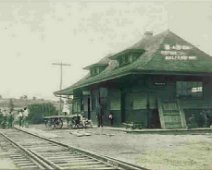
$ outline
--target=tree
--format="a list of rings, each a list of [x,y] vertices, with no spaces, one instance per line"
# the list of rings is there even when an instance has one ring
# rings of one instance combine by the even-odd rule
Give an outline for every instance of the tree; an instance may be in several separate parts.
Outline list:
[[[9,108],[10,112],[12,112],[14,108],[14,104],[12,99],[10,99],[9,102]]]
[[[53,115],[57,115],[58,113],[58,112],[55,107],[52,103],[44,103],[40,104],[32,104],[28,106],[29,112],[29,117],[28,115],[29,122],[33,123],[34,124],[38,124],[43,123],[43,117]]]
[[[20,97],[20,99],[25,100],[29,99],[28,98],[28,96],[26,95],[24,95]]]
[[[26,96],[25,94],[23,97],[24,100],[27,100],[28,98],[27,94]]]

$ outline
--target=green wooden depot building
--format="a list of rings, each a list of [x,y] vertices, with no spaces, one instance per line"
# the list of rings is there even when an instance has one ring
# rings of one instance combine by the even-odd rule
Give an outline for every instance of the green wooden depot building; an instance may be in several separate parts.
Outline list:
[[[114,125],[119,126],[125,122],[134,122],[141,123],[143,128],[162,128],[166,129],[173,128],[186,128],[192,122],[194,127],[199,127],[210,126],[212,117],[212,57],[170,31],[168,30],[153,36],[152,32],[145,32],[143,39],[128,48],[113,55],[107,56],[96,63],[83,68],[89,70],[89,74],[71,86],[60,91],[53,93],[57,96],[64,95],[68,96],[73,95],[73,113],[84,113],[86,117],[97,123],[96,112],[96,106],[100,103],[103,115],[104,125],[109,125],[108,113],[112,112],[114,119]]]

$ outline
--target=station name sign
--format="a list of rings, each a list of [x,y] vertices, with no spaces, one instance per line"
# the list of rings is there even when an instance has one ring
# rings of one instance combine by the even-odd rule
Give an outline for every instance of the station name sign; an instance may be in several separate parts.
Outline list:
[[[165,60],[196,60],[197,59],[196,56],[189,56],[183,55],[185,56],[165,56]]]
[[[183,45],[175,44],[177,45],[164,44],[163,50],[160,51],[161,55],[163,55],[165,60],[180,60],[184,61],[189,60],[197,60],[197,57],[195,56],[186,55],[186,51],[192,49],[192,47],[191,46]]]

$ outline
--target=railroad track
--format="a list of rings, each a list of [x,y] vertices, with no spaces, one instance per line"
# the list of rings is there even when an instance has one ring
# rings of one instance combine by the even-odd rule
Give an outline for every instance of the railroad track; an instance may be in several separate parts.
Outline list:
[[[28,132],[18,129],[9,129],[2,132],[4,133],[0,132],[0,134],[4,137],[4,143],[8,143],[8,146],[13,146],[13,154],[11,154],[11,157],[20,169],[60,169],[90,169],[94,170],[99,169],[104,170],[108,169],[109,170],[119,169],[119,170],[123,169],[127,169],[137,170],[146,169],[139,166],[120,161],[113,158],[98,155],[94,153],[57,142],[50,139],[45,138],[32,133]],[[9,143],[5,141],[5,140],[10,141]]]
[[[35,170],[39,169],[43,169],[46,167],[44,167],[38,163],[31,157],[29,156],[18,147],[11,142],[0,133],[0,147],[6,154],[1,155],[5,158],[9,158],[12,159],[14,163],[18,169],[31,169],[29,170],[35,169]]]

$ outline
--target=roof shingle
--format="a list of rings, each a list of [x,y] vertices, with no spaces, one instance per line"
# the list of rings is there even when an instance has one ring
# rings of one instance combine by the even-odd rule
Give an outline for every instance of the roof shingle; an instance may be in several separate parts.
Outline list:
[[[55,92],[54,94],[59,95],[67,95],[72,93],[74,89],[77,89],[83,87],[89,86],[89,85],[112,79],[133,73],[133,71],[149,73],[147,72],[175,72],[179,74],[182,73],[190,73],[194,74],[199,73],[207,73],[212,74],[212,57],[202,51],[170,31],[168,30],[156,35],[146,38],[144,38],[130,47],[125,50],[136,49],[145,50],[145,52],[134,62],[130,64],[124,66],[118,67],[118,63],[114,60],[109,60],[117,54],[111,56],[107,56],[101,60],[108,64],[107,68],[99,74],[95,76],[88,75],[83,78],[79,81],[71,86],[60,91]],[[194,60],[182,60],[177,58],[172,60],[173,59],[166,59],[166,56],[161,53],[161,51],[164,51],[164,45],[168,44],[171,46],[182,45],[192,47],[186,50],[181,50],[181,53],[183,53],[183,56],[194,56],[197,58]],[[177,54],[179,51],[175,50]]]

